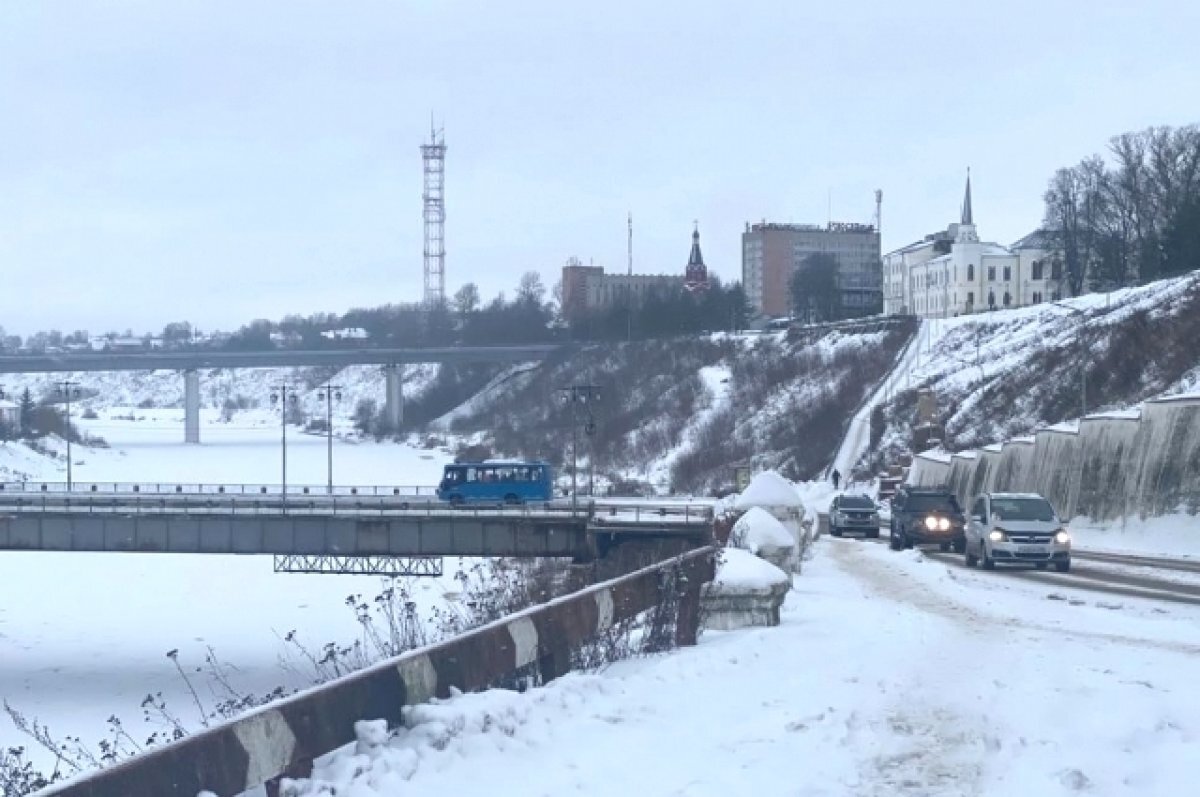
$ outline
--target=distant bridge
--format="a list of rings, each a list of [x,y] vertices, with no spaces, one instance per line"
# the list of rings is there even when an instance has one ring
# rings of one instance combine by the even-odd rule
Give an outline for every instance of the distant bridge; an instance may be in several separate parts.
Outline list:
[[[513,346],[401,348],[325,350],[211,351],[134,352],[126,353],[103,352],[0,356],[0,374],[173,370],[183,371],[185,387],[185,442],[199,443],[200,369],[301,367],[324,366],[341,368],[353,365],[378,365],[384,367],[386,382],[384,415],[393,428],[400,424],[403,403],[401,366],[414,363],[510,363],[540,361],[559,349],[559,345],[538,344]]]
[[[628,542],[670,542],[681,548],[699,547],[712,539],[713,512],[709,504],[678,501],[637,501],[581,502],[574,508],[569,499],[519,506],[451,506],[423,494],[362,494],[223,493],[177,490],[150,492],[114,488],[68,492],[62,489],[14,490],[13,484],[0,491],[0,550],[108,552],[145,552],[274,555],[277,569],[286,571],[436,574],[442,556],[568,557],[581,562],[604,556],[611,547]]]
[[[397,348],[325,350],[212,351],[130,352],[126,353],[106,352],[0,356],[0,373],[94,372],[99,371],[190,370],[228,368],[255,368],[369,365],[391,365],[421,363],[507,363],[540,360],[559,349],[560,345],[523,345],[512,346]]]

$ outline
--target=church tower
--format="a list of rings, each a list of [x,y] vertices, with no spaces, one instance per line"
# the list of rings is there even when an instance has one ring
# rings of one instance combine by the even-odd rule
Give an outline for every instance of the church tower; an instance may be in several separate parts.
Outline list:
[[[703,260],[699,242],[698,223],[697,221],[692,238],[693,240],[691,250],[686,268],[684,286],[688,291],[694,293],[707,290],[709,286],[707,270]]]
[[[975,243],[979,241],[978,234],[973,219],[972,199],[971,194],[970,172],[968,168],[966,187],[960,222],[957,229],[956,243]]]

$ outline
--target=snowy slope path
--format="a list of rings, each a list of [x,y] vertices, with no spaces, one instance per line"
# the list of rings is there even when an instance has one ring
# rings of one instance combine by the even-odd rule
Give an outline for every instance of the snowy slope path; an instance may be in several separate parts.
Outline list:
[[[919,361],[922,349],[927,347],[931,328],[928,320],[922,320],[920,328],[897,358],[895,363],[860,408],[850,422],[845,435],[830,467],[826,472],[826,477],[836,469],[844,479],[848,478],[853,467],[867,449],[870,441],[870,417],[874,407],[907,387],[909,376]]]
[[[489,797],[568,794],[603,795],[923,795],[1174,795],[1191,793],[1200,765],[1191,752],[1200,736],[1200,691],[1193,689],[1195,660],[1200,653],[1200,610],[1185,605],[1160,608],[1046,601],[1044,587],[950,567],[912,551],[897,554],[879,546],[825,538],[788,599],[780,628],[704,634],[699,646],[658,657],[620,663],[597,675],[574,674],[523,694],[500,691],[461,696],[414,709],[405,728],[384,745],[368,738],[327,758],[297,793],[375,795],[475,793],[486,783]]]

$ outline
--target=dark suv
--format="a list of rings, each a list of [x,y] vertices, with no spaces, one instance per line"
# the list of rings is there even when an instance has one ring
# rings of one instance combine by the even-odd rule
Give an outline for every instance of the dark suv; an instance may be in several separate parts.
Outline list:
[[[954,550],[961,553],[965,548],[965,517],[955,495],[950,489],[942,487],[922,487],[902,485],[893,499],[890,526],[890,547],[894,550],[900,550],[918,545],[939,545],[943,551]]]

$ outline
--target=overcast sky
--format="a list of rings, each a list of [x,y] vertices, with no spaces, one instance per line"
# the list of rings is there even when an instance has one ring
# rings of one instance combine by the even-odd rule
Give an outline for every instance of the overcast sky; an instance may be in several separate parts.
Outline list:
[[[983,238],[1009,244],[1039,224],[1043,189],[1053,170],[1104,149],[1110,136],[1130,129],[1200,122],[1200,12],[1194,0],[1175,2],[931,2],[883,0],[821,6],[806,2],[564,2],[245,2],[6,0],[0,4],[0,326],[25,334],[41,329],[154,330],[175,319],[228,330],[252,319],[418,300],[422,292],[421,145],[432,110],[447,129],[447,293],[473,280],[486,296],[513,289],[524,271],[537,269],[552,286],[569,256],[624,271],[627,212],[633,212],[635,271],[682,273],[697,219],[707,264],[722,279],[740,279],[740,235],[747,221],[818,222],[837,220],[870,222],[875,188],[883,189],[883,248],[895,248],[956,220],[967,166],[973,170],[975,220]]]

